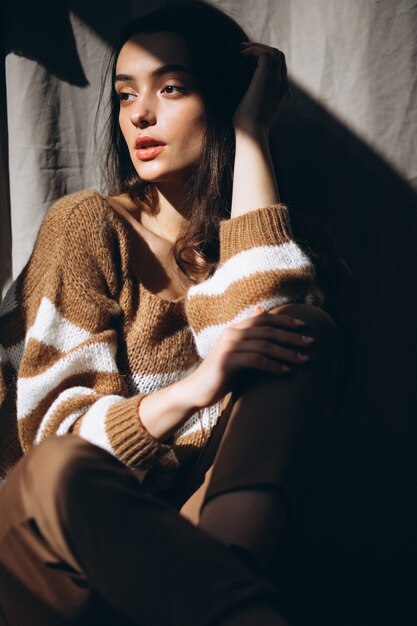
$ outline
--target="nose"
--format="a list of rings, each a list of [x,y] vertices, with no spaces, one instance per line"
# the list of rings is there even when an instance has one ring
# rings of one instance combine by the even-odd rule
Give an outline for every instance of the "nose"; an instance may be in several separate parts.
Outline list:
[[[156,116],[154,111],[149,104],[139,99],[138,98],[137,105],[130,115],[130,118],[133,125],[138,128],[146,128],[155,124],[156,122]]]

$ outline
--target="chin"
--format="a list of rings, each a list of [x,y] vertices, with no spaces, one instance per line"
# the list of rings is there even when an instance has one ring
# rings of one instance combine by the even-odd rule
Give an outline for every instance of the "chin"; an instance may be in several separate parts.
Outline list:
[[[135,168],[137,173],[143,182],[147,183],[158,184],[173,184],[177,185],[179,184],[184,185],[187,180],[191,175],[191,171],[174,171],[176,172],[168,171],[158,171],[152,172],[148,171],[144,171],[145,168],[139,168]]]
[[[147,183],[161,183],[184,184],[190,176],[191,176],[196,164],[195,162],[183,163],[179,168],[171,169],[168,163],[162,159],[155,158],[155,159],[148,161],[140,161],[133,153],[132,158],[133,164],[137,173],[142,180]]]

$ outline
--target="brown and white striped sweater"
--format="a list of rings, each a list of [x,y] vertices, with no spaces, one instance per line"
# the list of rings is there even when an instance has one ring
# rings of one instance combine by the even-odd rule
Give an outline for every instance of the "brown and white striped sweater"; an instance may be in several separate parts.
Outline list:
[[[134,246],[128,226],[101,195],[93,190],[64,197],[51,208],[42,225],[32,256],[16,283],[15,298],[20,305],[2,315],[0,330],[0,475],[4,475],[20,456],[49,435],[75,433],[110,452],[132,468],[145,469],[155,464],[172,468],[181,466],[200,450],[217,420],[220,404],[208,407],[188,420],[169,442],[156,441],[144,428],[138,416],[138,406],[143,397],[179,380],[193,370],[211,349],[225,327],[250,315],[256,305],[268,308],[289,302],[317,302],[313,265],[292,239],[286,206],[274,205],[222,222],[220,226],[220,261],[214,274],[207,280],[191,287],[184,298],[169,302],[150,292],[131,270]]]

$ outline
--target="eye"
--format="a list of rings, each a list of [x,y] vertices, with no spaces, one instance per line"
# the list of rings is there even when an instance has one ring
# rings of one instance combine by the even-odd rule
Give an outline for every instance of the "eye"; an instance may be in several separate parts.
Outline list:
[[[168,84],[170,85],[166,85],[162,90],[162,92],[164,92],[168,94],[183,93],[187,90],[183,87],[181,87],[176,85]]]
[[[129,92],[118,92],[118,94],[117,94],[120,101],[125,102],[130,100],[134,98],[135,97],[134,94],[133,94]]]

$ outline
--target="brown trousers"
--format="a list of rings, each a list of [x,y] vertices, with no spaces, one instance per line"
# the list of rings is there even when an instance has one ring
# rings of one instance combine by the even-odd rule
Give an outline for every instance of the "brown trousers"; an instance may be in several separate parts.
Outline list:
[[[178,514],[178,508],[203,482],[206,470],[214,462],[209,486],[204,495],[206,501],[221,493],[250,486],[274,485],[285,491],[290,503],[297,498],[292,469],[297,463],[304,438],[301,434],[329,409],[335,385],[335,358],[337,337],[322,314],[310,321],[316,336],[320,334],[311,363],[288,377],[258,377],[238,399],[231,398],[182,493],[175,495],[176,507],[146,491],[134,473],[105,451],[75,436],[50,437],[19,461],[0,490],[0,626],[95,626],[141,624],[145,626],[177,626],[221,625],[224,617],[240,606],[260,601],[275,602],[274,590],[227,548]]]

